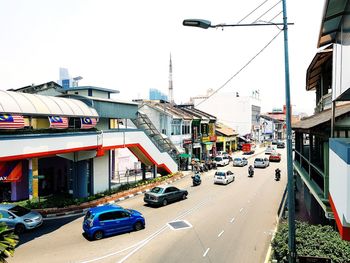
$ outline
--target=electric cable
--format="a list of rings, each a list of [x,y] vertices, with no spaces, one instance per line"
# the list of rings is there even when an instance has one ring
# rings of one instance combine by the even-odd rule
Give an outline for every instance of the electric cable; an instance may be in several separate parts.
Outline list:
[[[266,49],[279,35],[284,30],[280,30],[262,49],[257,53],[245,64],[232,76],[222,85],[207,97],[201,101],[196,105],[195,104],[196,108],[198,106],[207,100],[223,88],[234,78],[242,71]]]
[[[270,22],[271,24],[271,22],[281,14],[282,14],[282,11],[281,11],[271,19],[267,22]]]
[[[248,14],[239,21],[236,23],[239,24],[253,13],[263,5],[270,0],[266,0],[262,3]]]
[[[280,3],[283,1],[281,0],[278,2],[266,11],[256,19],[253,23],[255,23],[259,20],[265,15],[269,12]]]

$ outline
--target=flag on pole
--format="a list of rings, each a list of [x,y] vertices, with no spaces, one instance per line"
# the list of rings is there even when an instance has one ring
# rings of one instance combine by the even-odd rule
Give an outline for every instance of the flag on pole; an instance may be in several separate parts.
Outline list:
[[[57,129],[67,129],[68,127],[68,119],[67,117],[53,116],[49,116],[50,128]]]
[[[0,114],[0,129],[20,129],[24,128],[25,125],[23,116],[19,115],[4,114]]]
[[[81,129],[88,129],[92,128],[96,126],[97,122],[96,118],[83,117],[82,119],[81,117]]]

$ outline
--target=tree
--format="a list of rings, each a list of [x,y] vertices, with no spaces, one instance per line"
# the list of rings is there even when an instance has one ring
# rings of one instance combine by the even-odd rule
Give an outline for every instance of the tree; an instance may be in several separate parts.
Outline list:
[[[4,223],[0,223],[0,263],[8,262],[6,261],[6,257],[7,258],[14,255],[15,248],[19,241],[18,236],[14,234],[13,230],[8,228]]]

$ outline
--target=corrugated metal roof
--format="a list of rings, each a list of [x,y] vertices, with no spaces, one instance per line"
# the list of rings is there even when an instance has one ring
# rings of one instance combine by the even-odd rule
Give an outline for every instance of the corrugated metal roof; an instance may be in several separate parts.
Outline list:
[[[309,129],[324,123],[328,121],[330,121],[332,113],[331,109],[328,109],[316,114],[309,117],[303,119],[293,124],[292,127],[294,129]],[[336,107],[335,113],[335,117],[338,117],[349,112],[350,112],[350,103],[348,104],[341,105]]]
[[[57,116],[80,117],[99,117],[95,109],[86,105],[84,102],[74,99],[62,98],[60,97],[46,96],[34,94],[6,91],[0,90],[0,113],[15,113],[25,115]]]
[[[324,49],[316,53],[316,54],[309,66],[307,70],[306,79],[306,90],[311,90],[315,89],[318,84],[322,74],[322,67],[327,61],[332,59],[333,49],[333,45],[329,46],[328,46]]]
[[[215,129],[216,127],[216,131],[224,135],[225,136],[235,136],[239,134],[233,129],[232,128],[221,123],[217,123]]]
[[[318,47],[321,47],[331,43],[337,43],[338,35],[341,31],[341,23],[344,18],[344,16],[348,16],[350,11],[349,0],[326,0],[325,3],[322,19],[321,27],[319,36]]]

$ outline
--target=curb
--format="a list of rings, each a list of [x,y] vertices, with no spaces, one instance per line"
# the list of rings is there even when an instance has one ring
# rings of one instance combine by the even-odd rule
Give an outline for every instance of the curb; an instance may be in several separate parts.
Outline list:
[[[51,220],[55,219],[68,217],[80,215],[84,215],[90,208],[85,208],[83,209],[79,209],[71,211],[63,212],[56,213],[42,214],[43,220]],[[145,193],[151,189],[152,188],[146,188],[145,190],[139,191],[135,193],[126,195],[118,198],[114,200],[105,202],[97,205],[98,206],[108,205],[115,204],[121,201],[129,199]],[[183,174],[183,175],[169,181],[164,181],[154,185],[155,186],[157,185],[170,184],[176,181],[180,180],[188,175],[189,174]]]

